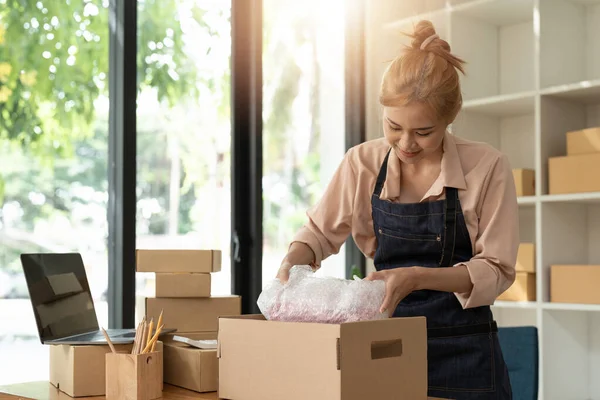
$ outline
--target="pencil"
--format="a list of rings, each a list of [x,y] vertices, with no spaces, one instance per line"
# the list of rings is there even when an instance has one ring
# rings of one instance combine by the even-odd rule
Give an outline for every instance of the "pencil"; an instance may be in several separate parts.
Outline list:
[[[163,311],[165,310],[161,309],[161,312],[159,316],[158,321],[156,326],[158,327],[162,325],[163,315]]]
[[[147,339],[146,346],[150,341],[150,339],[153,333],[152,334],[153,328],[153,317],[150,321],[148,329]]]
[[[161,331],[163,327],[162,324],[156,331],[153,337],[152,338],[150,343],[143,349],[142,354],[144,354],[148,352],[156,342]]]
[[[138,339],[141,323],[142,322],[139,322],[137,327],[134,339],[133,346],[131,352],[131,354],[135,354],[136,348],[137,350],[137,346],[139,339]]]
[[[140,341],[138,348],[137,354],[140,354],[142,349],[145,347],[146,337],[147,332],[146,325],[146,318],[144,317],[143,319],[141,332]]]
[[[156,327],[162,326],[163,313],[164,309],[161,309],[161,313],[160,313],[158,321]],[[150,351],[150,352],[154,352],[156,341],[152,344]]]
[[[104,328],[101,328],[103,334],[112,352],[112,353],[116,353],[116,351],[113,344]]]
[[[142,347],[143,334],[144,330],[145,321],[145,317],[143,317],[138,329],[138,331],[136,334],[136,339],[137,337],[136,344],[134,354],[139,354],[140,350]]]

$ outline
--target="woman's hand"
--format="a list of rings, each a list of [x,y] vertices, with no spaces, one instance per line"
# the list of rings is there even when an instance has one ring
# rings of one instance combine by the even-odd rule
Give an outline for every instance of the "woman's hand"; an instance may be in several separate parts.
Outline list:
[[[281,265],[278,271],[276,278],[280,280],[281,283],[285,283],[288,281],[289,277],[289,273],[290,269],[294,266],[289,262],[290,261],[284,260]]]
[[[394,269],[371,272],[365,279],[370,281],[377,280],[384,280],[386,289],[385,296],[379,312],[383,313],[387,310],[390,310],[389,314],[390,318],[393,314],[398,304],[407,296],[417,288],[416,269],[413,267],[403,267]]]
[[[292,243],[286,256],[283,260],[277,274],[277,278],[283,283],[287,282],[289,278],[289,270],[295,265],[310,265],[314,271],[319,268],[314,261],[315,256],[311,248],[306,244],[298,242]]]

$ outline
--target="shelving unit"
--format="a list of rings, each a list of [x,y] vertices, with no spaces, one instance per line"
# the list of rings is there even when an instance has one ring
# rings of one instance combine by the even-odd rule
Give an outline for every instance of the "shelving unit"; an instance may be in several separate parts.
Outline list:
[[[467,61],[467,74],[462,80],[464,107],[451,128],[455,135],[489,143],[507,154],[513,168],[530,168],[535,170],[536,192],[534,196],[518,198],[521,241],[536,243],[537,300],[532,302],[515,302],[499,301],[492,307],[499,326],[532,325],[539,329],[540,363],[540,400],[600,400],[600,305],[550,303],[550,266],[554,264],[600,264],[600,192],[553,195],[548,191],[548,158],[566,154],[566,132],[600,125],[600,4],[600,0],[407,0],[400,2],[388,0],[368,3],[367,12],[367,88],[367,139],[382,136],[380,112],[377,95],[382,74],[387,64],[408,41],[400,32],[410,32],[413,24],[422,19],[432,20],[440,36],[449,42],[454,53]]]

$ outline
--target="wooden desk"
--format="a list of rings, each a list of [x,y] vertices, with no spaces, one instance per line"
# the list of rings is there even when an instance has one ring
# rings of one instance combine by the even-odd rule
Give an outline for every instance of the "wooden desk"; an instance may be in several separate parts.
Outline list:
[[[0,400],[32,399],[39,400],[72,400],[74,399],[59,390],[47,381],[31,382],[5,386],[0,386]],[[217,392],[205,393],[199,393],[173,386],[165,384],[163,392],[163,400],[186,400],[190,399],[203,400],[218,400]],[[103,396],[96,396],[92,397],[77,397],[76,400],[101,400],[106,398]]]
[[[14,400],[18,399],[29,400],[73,400],[73,398],[65,394],[46,381],[33,382],[4,386],[0,386],[0,400]],[[203,400],[218,400],[217,392],[205,393],[198,393],[166,384],[165,383],[162,400],[186,400],[190,399]],[[77,400],[101,400],[106,398],[103,396],[97,396],[93,397],[78,397]],[[431,398],[428,400],[443,400]]]

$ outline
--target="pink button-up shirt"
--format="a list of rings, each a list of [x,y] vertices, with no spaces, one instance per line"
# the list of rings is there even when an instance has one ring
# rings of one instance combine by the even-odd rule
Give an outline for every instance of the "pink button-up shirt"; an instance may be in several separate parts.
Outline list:
[[[469,141],[446,132],[444,139],[440,174],[420,202],[444,199],[444,186],[459,188],[459,197],[473,249],[473,256],[469,261],[459,264],[467,267],[473,287],[470,293],[455,293],[464,308],[493,304],[498,295],[505,291],[514,281],[516,259],[519,242],[519,223],[516,190],[510,165],[505,155],[487,144]],[[379,170],[390,147],[386,139],[382,138],[366,142],[352,148],[348,151],[319,202],[307,212],[308,221],[293,238],[293,242],[306,243],[314,252],[317,265],[329,256],[338,253],[341,246],[350,234],[361,251],[368,257],[373,258],[377,247],[371,211],[371,198]],[[392,150],[387,167],[387,176],[380,199],[397,203],[401,189],[401,162]]]

